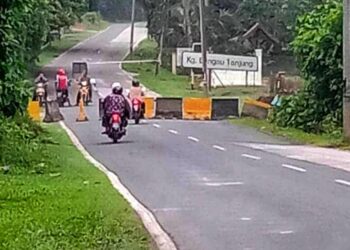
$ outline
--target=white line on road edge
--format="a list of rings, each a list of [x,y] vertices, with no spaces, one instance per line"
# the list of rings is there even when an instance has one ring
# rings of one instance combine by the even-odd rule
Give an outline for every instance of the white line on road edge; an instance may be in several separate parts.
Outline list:
[[[286,164],[282,164],[283,167],[286,168],[300,172],[304,172],[303,173],[307,171],[305,169],[290,165]]]
[[[163,229],[157,221],[154,215],[142,204],[134,197],[131,193],[120,181],[117,175],[111,172],[104,166],[92,157],[85,149],[73,132],[61,121],[60,124],[62,128],[66,131],[72,142],[88,161],[90,161],[93,165],[104,173],[109,179],[116,190],[125,198],[140,217],[145,227],[148,231],[157,245],[160,250],[177,250],[175,244],[169,236]]]
[[[178,134],[178,131],[174,130],[168,130],[168,132],[176,135]]]
[[[243,154],[240,156],[247,158],[255,160],[261,160],[261,157],[256,156],[247,154]]]
[[[337,183],[343,185],[350,186],[350,182],[343,180],[338,179],[334,181]]]
[[[153,124],[153,127],[158,128],[162,127],[158,124]]]
[[[225,151],[227,150],[223,147],[217,145],[213,145],[213,148],[221,151]]]
[[[219,182],[215,183],[206,183],[203,185],[213,187],[228,186],[233,186],[242,185],[245,183],[241,182]]]
[[[195,142],[199,142],[199,139],[196,138],[191,136],[188,136],[188,139]]]

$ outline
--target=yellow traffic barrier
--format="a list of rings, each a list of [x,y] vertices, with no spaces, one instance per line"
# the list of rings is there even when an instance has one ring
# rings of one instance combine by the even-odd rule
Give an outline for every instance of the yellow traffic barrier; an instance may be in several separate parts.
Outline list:
[[[249,104],[263,108],[268,109],[272,108],[273,107],[269,104],[262,102],[256,100],[251,98],[246,98],[244,102],[244,103]]]
[[[33,119],[35,121],[39,121],[41,120],[40,111],[41,111],[39,102],[37,101],[30,101],[28,105],[27,110],[29,117]]]
[[[145,113],[144,115],[146,119],[150,119],[154,118],[155,114],[155,101],[153,97],[146,97],[144,98],[145,108]]]
[[[77,119],[75,120],[78,122],[84,122],[89,120],[86,114],[84,105],[83,98],[80,98],[79,105],[79,114]]]
[[[211,98],[184,98],[183,101],[183,119],[192,120],[209,120],[211,119],[212,109],[212,103]]]

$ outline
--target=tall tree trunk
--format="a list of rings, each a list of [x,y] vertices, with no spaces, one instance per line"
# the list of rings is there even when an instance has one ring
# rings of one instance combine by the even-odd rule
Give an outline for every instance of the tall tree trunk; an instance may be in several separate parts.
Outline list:
[[[193,39],[191,21],[190,15],[191,7],[191,2],[193,1],[187,0],[182,0],[182,4],[184,11],[184,21],[185,31],[187,38],[187,44],[190,48],[191,47],[193,43]]]

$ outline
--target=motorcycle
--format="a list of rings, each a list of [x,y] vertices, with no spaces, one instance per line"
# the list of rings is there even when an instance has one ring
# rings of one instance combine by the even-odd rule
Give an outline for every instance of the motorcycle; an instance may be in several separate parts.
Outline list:
[[[109,128],[107,133],[108,137],[112,139],[114,143],[118,143],[119,140],[125,135],[125,131],[123,131],[122,123],[122,119],[120,115],[116,113],[112,115],[109,124]]]
[[[132,109],[133,119],[135,120],[135,124],[139,124],[140,122],[140,120],[143,116],[142,101],[140,99],[134,98],[132,101]]]
[[[60,107],[64,107],[64,105],[67,101],[68,103],[68,105],[71,106],[71,104],[69,98],[67,94],[67,92],[63,91],[57,90],[57,99]]]
[[[87,81],[82,81],[81,84],[80,91],[79,89],[80,93],[80,98],[82,98],[84,105],[87,106],[90,100],[89,93],[89,86]]]
[[[44,102],[45,96],[45,90],[44,83],[40,83],[42,82],[36,84],[36,95],[38,102],[39,100],[39,104],[42,108]]]

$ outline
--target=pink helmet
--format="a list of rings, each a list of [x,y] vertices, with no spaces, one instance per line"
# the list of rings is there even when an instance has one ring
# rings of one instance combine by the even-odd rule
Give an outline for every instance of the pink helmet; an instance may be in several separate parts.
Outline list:
[[[58,75],[65,75],[65,70],[63,68],[59,68],[57,72]]]

